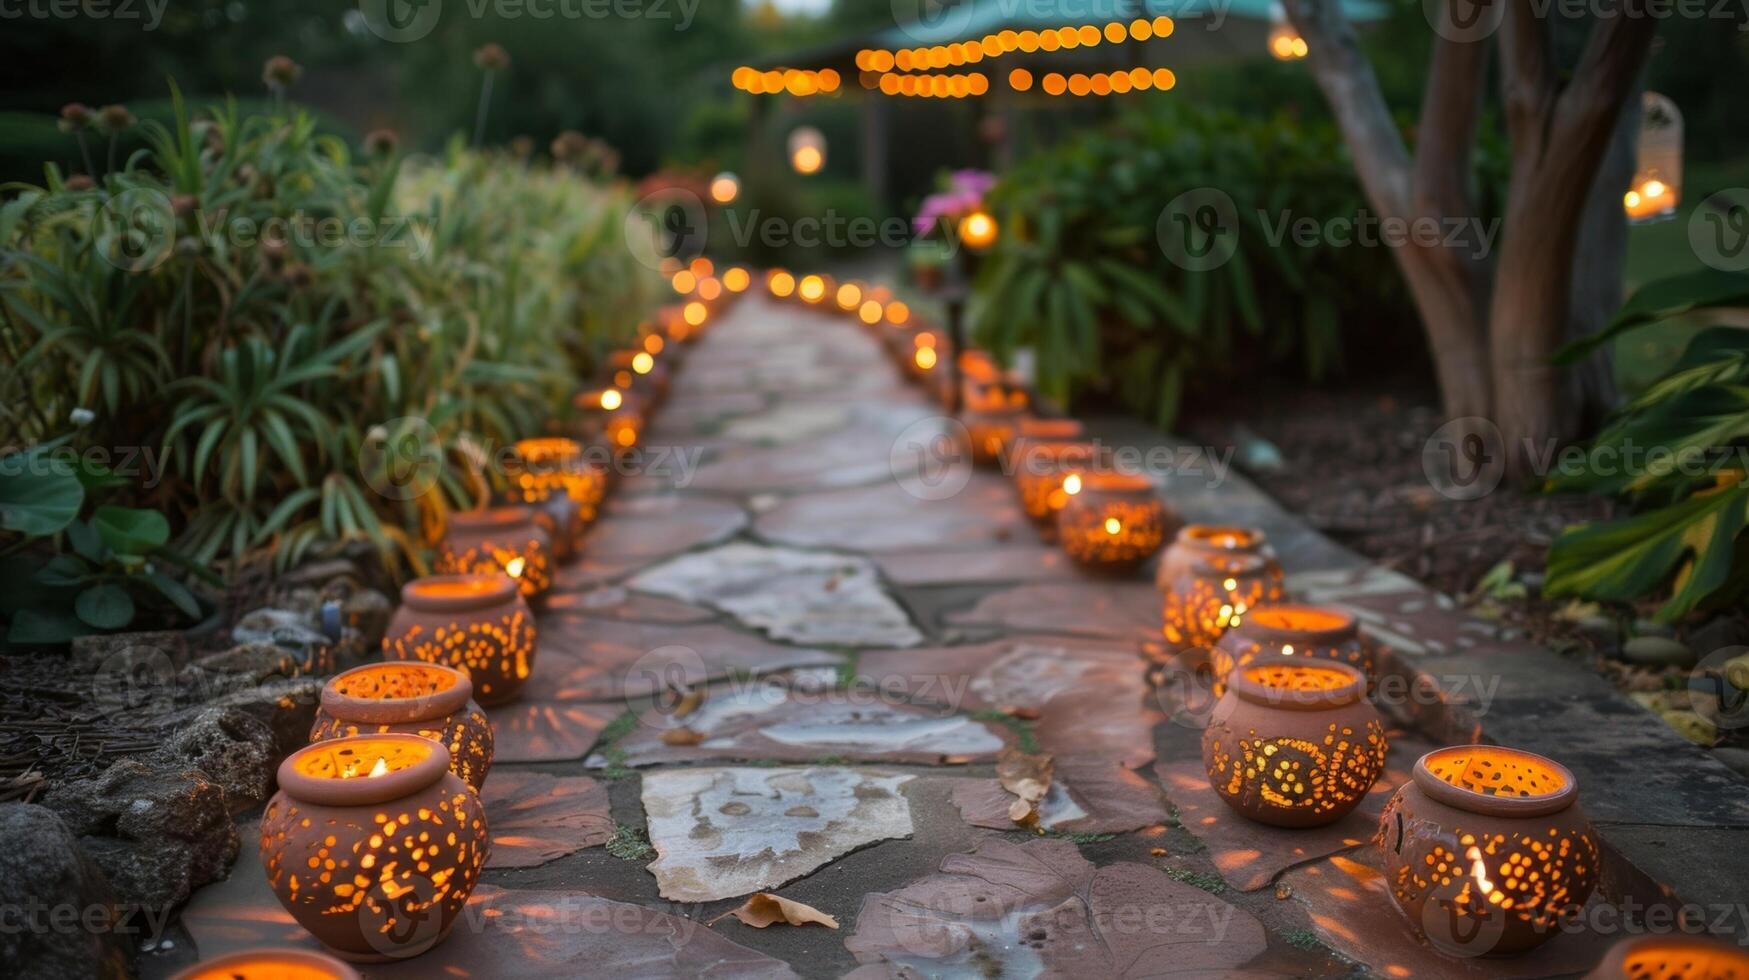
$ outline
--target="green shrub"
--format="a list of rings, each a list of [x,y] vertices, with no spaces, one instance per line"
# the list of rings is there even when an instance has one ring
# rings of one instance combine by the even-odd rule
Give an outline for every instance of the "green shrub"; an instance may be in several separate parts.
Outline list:
[[[1554,542],[1549,555],[1546,595],[1627,601],[1670,591],[1656,616],[1670,622],[1698,608],[1717,608],[1740,600],[1749,589],[1749,476],[1743,461],[1749,457],[1749,329],[1719,325],[1696,334],[1675,366],[1622,407],[1586,449],[1583,462],[1563,468],[1549,480],[1549,489],[1626,497],[1637,511],[1622,519],[1570,527]],[[1637,292],[1605,332],[1562,354],[1569,361],[1626,331],[1668,322],[1698,310],[1749,304],[1749,276],[1709,271],[1650,283]]]
[[[608,344],[630,335],[659,297],[660,277],[637,263],[626,239],[632,192],[572,173],[453,147],[439,160],[403,161],[390,148],[359,156],[304,115],[242,115],[233,103],[192,121],[178,99],[175,126],[146,125],[150,145],[91,187],[70,186],[52,166],[42,186],[9,185],[0,213],[0,382],[7,392],[4,447],[29,448],[61,435],[78,418],[68,451],[134,446],[161,455],[161,481],[110,482],[99,490],[106,504],[159,510],[172,536],[164,546],[196,565],[289,564],[348,540],[369,540],[390,558],[420,568],[424,534],[449,506],[471,504],[486,492],[481,453],[545,429]],[[373,449],[411,430],[452,462],[435,488],[412,499],[374,492]],[[51,532],[62,552],[82,552],[59,530]]]
[[[973,315],[979,339],[1002,355],[1025,345],[1036,349],[1040,389],[1066,401],[1088,392],[1109,392],[1164,427],[1173,423],[1188,384],[1254,377],[1259,367],[1291,361],[1309,378],[1340,372],[1351,325],[1409,331],[1414,318],[1386,248],[1302,245],[1283,230],[1282,220],[1354,218],[1367,210],[1339,135],[1328,125],[1284,117],[1256,119],[1173,104],[1158,113],[1127,117],[1109,129],[1092,131],[1025,161],[1005,176],[986,203],[1002,224],[1002,237],[980,272]],[[1231,197],[1239,229],[1233,258],[1207,271],[1188,271],[1168,259],[1157,228],[1173,199],[1198,189],[1214,189]]]

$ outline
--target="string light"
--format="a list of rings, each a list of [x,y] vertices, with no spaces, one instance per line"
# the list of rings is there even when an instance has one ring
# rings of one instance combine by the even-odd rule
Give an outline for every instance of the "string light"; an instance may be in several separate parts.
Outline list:
[[[732,83],[736,89],[758,95],[787,94],[802,98],[818,95],[830,95],[838,92],[842,83],[841,75],[834,69],[807,70],[790,68],[770,70],[762,72],[749,66],[742,66],[735,69],[731,76]]]

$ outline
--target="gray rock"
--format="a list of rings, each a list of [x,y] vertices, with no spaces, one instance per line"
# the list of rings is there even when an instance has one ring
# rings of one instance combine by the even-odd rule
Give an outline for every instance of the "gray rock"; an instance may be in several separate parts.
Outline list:
[[[156,661],[166,660],[174,667],[181,667],[188,661],[190,653],[186,634],[179,631],[157,631],[85,636],[76,638],[71,643],[71,661],[75,670],[89,672],[105,669],[116,670],[123,665],[149,659]]]
[[[1693,665],[1696,660],[1694,653],[1684,644],[1674,639],[1658,636],[1635,636],[1623,644],[1619,654],[1621,659],[1638,665],[1652,667],[1685,667]]]
[[[199,770],[223,789],[229,814],[236,816],[261,804],[270,793],[278,757],[273,732],[264,721],[236,708],[210,708],[198,715],[191,724],[177,730],[154,755],[166,763]]]
[[[1633,621],[1631,631],[1635,637],[1654,637],[1675,638],[1676,632],[1673,627],[1650,619],[1638,618]]]
[[[1719,616],[1693,630],[1688,637],[1689,646],[1703,658],[1719,651],[1735,647],[1749,646],[1749,623],[1735,616]]]
[[[221,674],[231,683],[245,682],[251,685],[275,678],[295,678],[303,673],[298,656],[293,652],[271,644],[246,643],[198,658],[184,672],[186,679],[194,683],[203,682],[194,672]]]
[[[1614,640],[1619,638],[1620,632],[1620,626],[1614,618],[1600,614],[1581,617],[1575,623],[1576,627],[1582,632],[1594,638]]]
[[[16,917],[0,933],[0,962],[9,976],[50,979],[121,978],[128,975],[128,956],[119,931],[109,927],[116,896],[98,866],[80,849],[77,840],[53,810],[32,804],[0,804],[0,891],[0,906]],[[52,909],[76,909],[81,915],[70,926],[49,917]],[[96,915],[97,929],[87,925],[83,915]]]
[[[362,636],[366,645],[373,648],[380,645],[396,607],[394,602],[383,593],[373,589],[361,588],[355,590],[342,601],[342,621]]]
[[[261,608],[246,614],[232,630],[233,642],[271,644],[298,654],[300,665],[305,673],[330,674],[334,668],[333,640],[319,629],[319,621],[303,613],[289,609]]]
[[[1712,749],[1712,755],[1719,761],[1740,775],[1749,778],[1749,748],[1744,748],[1728,746],[1723,746]]]
[[[148,757],[121,760],[96,777],[59,785],[42,802],[59,816],[111,883],[122,905],[142,911],[148,920],[159,921],[184,901],[194,889],[224,875],[239,851],[240,839],[222,788],[199,770],[186,768],[173,761]]]
[[[294,679],[272,680],[248,689],[234,691],[209,703],[210,708],[234,708],[264,723],[272,734],[276,753],[283,756],[307,744],[324,681],[319,678],[302,677]]]

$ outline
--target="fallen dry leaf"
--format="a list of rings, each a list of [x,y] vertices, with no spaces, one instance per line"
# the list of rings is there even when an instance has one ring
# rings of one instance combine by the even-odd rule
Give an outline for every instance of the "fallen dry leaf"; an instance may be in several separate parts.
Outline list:
[[[686,727],[665,730],[662,734],[661,740],[665,745],[674,746],[692,746],[700,744],[705,740],[705,734]]]
[[[998,779],[1003,788],[1017,798],[1009,807],[1009,816],[1016,824],[1027,827],[1034,827],[1039,819],[1038,806],[1048,793],[1053,777],[1053,761],[1051,756],[1044,754],[1030,755],[1010,747],[1003,750],[998,758],[996,769]]]
[[[765,892],[760,892],[752,895],[740,906],[711,920],[710,925],[725,917],[733,916],[746,925],[762,929],[780,922],[794,926],[813,924],[823,925],[831,929],[838,929],[839,925],[836,919],[808,905]]]
[[[695,711],[703,702],[706,690],[702,687],[694,687],[687,690],[678,701],[673,712],[675,717],[686,717]]]

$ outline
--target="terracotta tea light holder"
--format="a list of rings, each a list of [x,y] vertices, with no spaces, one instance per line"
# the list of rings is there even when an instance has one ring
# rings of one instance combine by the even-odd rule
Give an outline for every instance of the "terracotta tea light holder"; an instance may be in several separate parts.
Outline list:
[[[1366,678],[1357,669],[1344,665],[1273,656],[1238,669],[1212,713],[1202,738],[1203,759],[1211,786],[1234,811],[1251,820],[1288,829],[1332,824],[1356,808],[1383,772],[1388,747],[1381,715],[1366,699]]]
[[[1019,424],[1025,413],[1023,408],[1012,406],[998,406],[982,408],[967,407],[958,417],[965,428],[970,456],[975,466],[996,467],[1006,458],[1009,446],[1017,434]]]
[[[1160,550],[1170,529],[1178,523],[1148,478],[1140,475],[1090,472],[1080,475],[1078,492],[1071,494],[1057,514],[1058,541],[1073,561],[1087,569],[1111,573],[1133,572]]]
[[[1749,977],[1749,949],[1701,936],[1674,933],[1665,935],[1643,935],[1625,939],[1614,945],[1597,967],[1583,980],[1744,980]]]
[[[1014,480],[1023,510],[1029,519],[1042,528],[1054,528],[1056,513],[1067,503],[1069,496],[1062,485],[1068,476],[1081,474],[1092,468],[1098,453],[1098,446],[1085,440],[1081,423],[1070,420],[1048,419],[1024,419],[1019,423],[1010,453]]]
[[[577,504],[581,524],[585,527],[594,521],[607,491],[607,474],[604,467],[589,462],[584,444],[572,439],[555,437],[521,440],[514,445],[515,470],[511,475],[511,496],[521,503],[536,504],[561,494]]]
[[[1285,599],[1285,575],[1262,530],[1238,527],[1192,524],[1181,528],[1161,559],[1155,580],[1163,598],[1163,633],[1168,642],[1180,648],[1212,647],[1228,630],[1241,625],[1250,610]]]
[[[533,614],[512,580],[500,574],[432,576],[408,582],[401,591],[402,603],[391,620],[384,638],[385,659],[431,663],[455,668],[468,674],[478,703],[489,706],[515,700],[531,673],[536,651],[537,632]]]
[[[335,676],[325,684],[309,738],[312,743],[365,734],[406,733],[443,743],[450,756],[450,769],[478,792],[485,780],[493,759],[493,730],[483,710],[472,700],[473,684],[466,673],[450,666],[414,661],[395,661],[361,666]]]
[[[292,948],[264,948],[256,950],[241,951],[203,960],[173,975],[172,980],[360,980],[358,973],[345,962],[323,953]]]
[[[278,769],[279,792],[267,803],[260,827],[261,859],[275,896],[299,924],[338,957],[356,962],[381,962],[419,955],[445,939],[475,886],[490,849],[483,804],[473,789],[450,771],[448,751],[439,743],[412,734],[354,736],[310,745],[290,755]]]
[[[1227,677],[1233,670],[1266,657],[1283,656],[1341,662],[1361,671],[1371,685],[1377,682],[1377,666],[1373,648],[1362,638],[1355,616],[1339,608],[1275,602],[1252,609],[1241,624],[1229,630],[1211,650],[1210,663],[1217,695],[1222,691]]]
[[[634,450],[642,439],[647,404],[645,398],[637,392],[609,386],[604,388],[582,392],[573,399],[574,407],[582,418],[576,430],[581,438],[598,442],[617,455],[622,456]]]
[[[1557,762],[1532,753],[1498,746],[1468,745],[1434,750],[1417,761],[1410,780],[1387,802],[1376,839],[1388,888],[1412,927],[1436,946],[1466,955],[1511,955],[1531,949],[1556,935],[1561,921],[1583,905],[1596,885],[1599,859],[1597,839],[1577,800],[1578,788],[1572,773]]]
[[[434,569],[441,574],[501,574],[513,579],[524,597],[533,602],[546,594],[553,582],[552,549],[546,532],[539,528],[534,510],[526,506],[507,506],[451,514]]]
[[[610,356],[609,363],[615,386],[623,390],[634,391],[641,395],[653,408],[661,403],[669,390],[670,372],[666,362],[645,350],[618,350]]]

